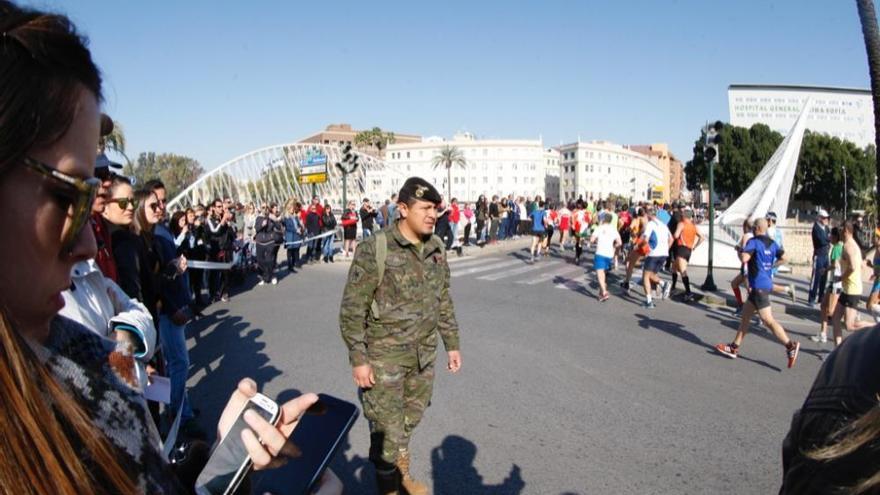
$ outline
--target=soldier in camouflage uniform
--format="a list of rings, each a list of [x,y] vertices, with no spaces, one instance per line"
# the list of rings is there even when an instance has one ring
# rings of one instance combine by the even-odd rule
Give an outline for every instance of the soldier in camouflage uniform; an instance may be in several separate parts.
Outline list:
[[[443,242],[432,234],[440,195],[432,185],[420,178],[410,178],[404,184],[398,196],[397,220],[380,234],[372,236],[358,245],[349,273],[341,305],[340,316],[341,334],[348,349],[354,380],[359,388],[364,414],[370,423],[370,459],[376,467],[379,492],[383,494],[396,493],[402,488],[410,494],[427,494],[427,487],[409,476],[409,438],[430,402],[433,385],[438,331],[448,355],[448,370],[455,374],[461,367],[458,329],[449,292],[449,273]]]

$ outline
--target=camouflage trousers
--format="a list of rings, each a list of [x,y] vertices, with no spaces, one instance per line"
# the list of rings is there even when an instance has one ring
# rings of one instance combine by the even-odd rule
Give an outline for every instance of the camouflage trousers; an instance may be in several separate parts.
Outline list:
[[[434,378],[434,365],[432,364],[420,370],[417,364],[412,366],[395,363],[386,363],[377,360],[370,363],[375,377],[375,383],[371,389],[361,389],[359,396],[362,404],[364,415],[370,423],[370,459],[378,467],[395,465],[399,452],[407,450],[412,432],[419,423],[431,400]]]

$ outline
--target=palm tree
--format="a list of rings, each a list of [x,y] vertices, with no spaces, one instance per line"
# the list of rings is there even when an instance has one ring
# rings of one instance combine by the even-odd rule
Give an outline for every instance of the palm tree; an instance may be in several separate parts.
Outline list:
[[[440,150],[440,153],[433,157],[433,168],[435,169],[440,166],[446,167],[447,172],[447,194],[446,201],[450,201],[452,196],[451,193],[451,173],[453,166],[459,166],[464,169],[467,165],[463,152],[457,148],[452,146],[447,145]]]
[[[873,0],[856,0],[860,20],[867,53],[874,109],[875,142],[876,156],[876,183],[873,198],[876,206],[880,200],[880,33],[878,33],[878,23]],[[880,217],[876,217],[876,223],[880,226]],[[875,207],[875,211],[880,215],[880,208]]]
[[[113,125],[112,131],[99,139],[99,152],[103,153],[108,149],[121,155],[126,159],[128,165],[131,166],[131,161],[125,153],[126,143],[126,139],[123,128],[118,121],[112,121]]]
[[[357,133],[354,140],[356,145],[360,147],[375,147],[378,151],[380,156],[387,145],[397,141],[393,132],[383,132],[381,128],[377,127],[373,127],[372,129]]]

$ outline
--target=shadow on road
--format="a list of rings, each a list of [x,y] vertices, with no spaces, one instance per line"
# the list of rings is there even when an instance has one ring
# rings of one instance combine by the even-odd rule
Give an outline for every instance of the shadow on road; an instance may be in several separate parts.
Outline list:
[[[521,469],[517,464],[513,465],[507,478],[500,485],[487,485],[483,483],[483,478],[473,465],[477,451],[477,446],[472,442],[462,437],[455,435],[448,435],[440,445],[432,450],[431,457],[434,494],[510,495],[522,494],[525,484],[521,476]]]
[[[265,384],[281,374],[280,370],[269,364],[269,359],[263,352],[266,344],[258,340],[264,331],[253,327],[239,316],[229,316],[227,309],[219,309],[189,324],[187,334],[195,339],[195,344],[189,351],[191,365],[190,376],[204,370],[205,375],[187,390],[193,406],[199,409],[198,423],[208,435],[208,442],[213,441],[216,433],[216,425],[223,408],[240,380],[246,377],[253,378],[261,391]]]
[[[715,354],[721,356],[715,349],[713,345],[707,343],[693,333],[685,329],[683,325],[673,322],[651,318],[643,314],[634,314],[639,319],[638,323],[640,327],[647,329],[653,328],[664,332],[670,335],[707,349],[709,353]],[[781,369],[763,361],[750,358],[740,355],[739,359],[754,363],[778,372],[782,372]]]

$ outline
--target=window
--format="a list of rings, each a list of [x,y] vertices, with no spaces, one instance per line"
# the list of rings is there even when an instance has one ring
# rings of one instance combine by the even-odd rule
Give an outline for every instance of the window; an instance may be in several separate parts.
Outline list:
[[[410,153],[408,150],[406,153],[406,157],[409,158],[410,158]]]

